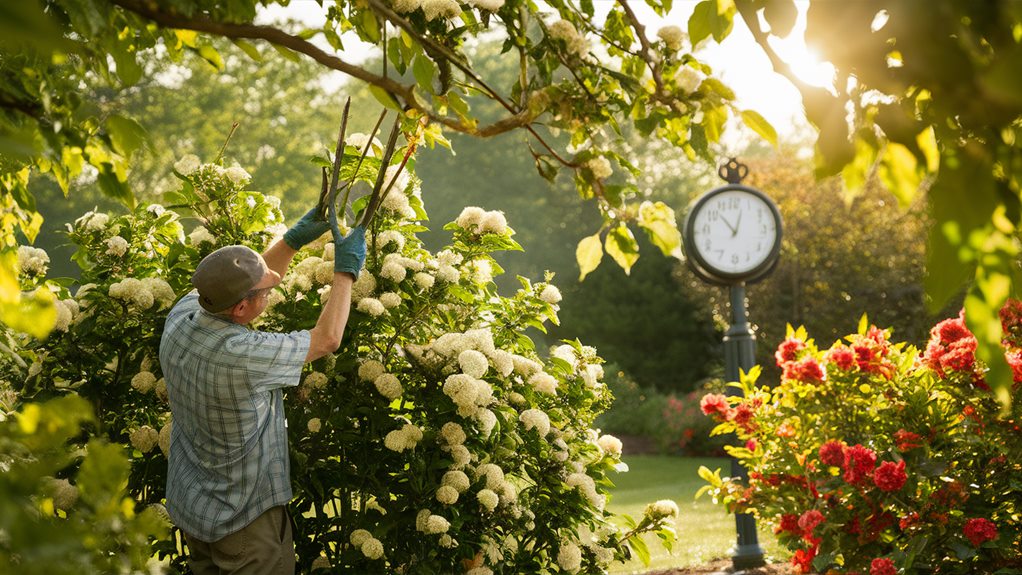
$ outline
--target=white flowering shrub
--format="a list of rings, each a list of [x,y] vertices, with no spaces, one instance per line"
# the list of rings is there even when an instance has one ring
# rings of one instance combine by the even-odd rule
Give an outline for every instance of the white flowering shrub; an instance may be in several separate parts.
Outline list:
[[[611,562],[646,553],[637,534],[656,530],[669,541],[674,515],[650,514],[638,521],[618,521],[605,509],[613,472],[622,469],[620,442],[591,429],[593,421],[611,402],[597,351],[576,341],[539,351],[525,330],[555,322],[561,294],[548,278],[535,283],[523,278],[516,294],[498,295],[492,277],[503,272],[491,253],[520,249],[502,213],[470,207],[445,228],[453,234],[450,246],[432,254],[417,237],[426,218],[415,177],[404,173],[369,228],[367,264],[353,287],[352,311],[340,351],[308,365],[300,386],[286,390],[299,572],[320,569],[364,573],[603,573]],[[143,504],[159,504],[163,495],[171,418],[157,353],[165,313],[175,299],[190,289],[189,276],[201,257],[224,244],[243,243],[262,251],[283,229],[278,200],[245,189],[248,174],[185,157],[174,166],[184,185],[166,201],[190,209],[195,224],[166,206],[141,207],[126,215],[87,214],[68,230],[82,268],[82,284],[72,298],[67,286],[52,289],[66,311],[61,328],[45,341],[26,343],[3,369],[22,382],[17,390],[25,400],[77,393],[87,398],[101,414],[98,432],[123,445],[133,460],[129,490]],[[288,331],[312,328],[331,289],[333,246],[328,234],[299,252],[258,322],[261,330]],[[155,549],[184,567],[176,542],[157,541]],[[373,181],[381,162],[370,156],[357,178]]]

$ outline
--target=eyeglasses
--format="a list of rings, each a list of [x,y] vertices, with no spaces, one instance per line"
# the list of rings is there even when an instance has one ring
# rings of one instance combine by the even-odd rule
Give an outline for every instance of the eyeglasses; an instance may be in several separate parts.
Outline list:
[[[254,289],[251,290],[246,294],[245,299],[253,300],[258,299],[266,299],[275,286],[270,286],[270,287]]]

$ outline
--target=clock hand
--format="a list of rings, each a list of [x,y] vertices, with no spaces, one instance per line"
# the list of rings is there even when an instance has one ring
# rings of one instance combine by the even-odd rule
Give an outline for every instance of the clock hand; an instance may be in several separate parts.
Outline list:
[[[738,228],[739,228],[742,215],[742,211],[740,209],[735,225],[732,229],[732,237],[736,236],[737,234]]]
[[[737,231],[737,226],[732,226],[728,220],[722,215],[720,215],[720,218],[725,224],[732,233],[732,236],[736,235]],[[740,219],[740,215],[739,213],[739,217]]]

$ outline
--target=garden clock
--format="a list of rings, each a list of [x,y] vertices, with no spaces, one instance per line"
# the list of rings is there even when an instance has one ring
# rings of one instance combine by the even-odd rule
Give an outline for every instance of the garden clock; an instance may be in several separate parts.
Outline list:
[[[688,211],[683,228],[683,236],[688,262],[693,271],[705,281],[717,284],[751,283],[762,279],[771,272],[777,262],[781,244],[782,224],[780,212],[772,200],[761,191],[738,184],[735,174],[744,175],[740,169],[745,167],[733,161],[720,169],[722,176],[729,174],[734,182],[710,191],[697,199]]]

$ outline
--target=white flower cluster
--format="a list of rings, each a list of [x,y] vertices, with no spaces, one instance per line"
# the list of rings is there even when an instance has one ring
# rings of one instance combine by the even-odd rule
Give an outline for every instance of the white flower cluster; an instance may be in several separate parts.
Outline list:
[[[199,246],[204,243],[215,243],[215,237],[205,227],[200,225],[195,228],[188,236],[192,245],[195,246]]]
[[[611,435],[604,435],[599,438],[597,443],[603,452],[608,454],[616,458],[621,457],[623,445],[621,440]]]
[[[663,27],[658,30],[657,35],[660,39],[664,41],[666,47],[670,50],[675,52],[681,50],[684,35],[680,27],[673,25],[669,25]]]
[[[384,248],[393,243],[398,251],[402,250],[405,246],[406,240],[405,236],[396,230],[387,230],[380,233],[367,243],[373,244],[379,249]]]
[[[18,247],[17,256],[18,269],[22,274],[42,276],[46,274],[50,260],[48,254],[42,249],[29,246],[23,245]]]
[[[595,482],[593,478],[584,473],[578,472],[569,474],[564,483],[568,486],[580,490],[593,506],[601,510],[605,507],[606,498],[596,490]]]
[[[700,72],[689,66],[682,66],[676,75],[675,80],[677,86],[683,93],[690,94],[696,91],[702,82],[703,77]]]
[[[603,156],[595,156],[586,161],[585,166],[592,172],[594,177],[601,180],[609,177],[613,174],[613,170],[609,160]]]
[[[147,393],[153,390],[157,381],[156,377],[152,372],[143,370],[136,374],[131,381],[131,387],[141,393]]]
[[[400,294],[396,292],[386,292],[380,295],[379,300],[384,307],[389,310],[400,306],[402,302],[402,298]]]
[[[200,167],[201,163],[200,159],[195,154],[186,154],[179,159],[174,165],[174,170],[183,175],[189,175],[194,172]]]
[[[109,221],[109,215],[101,212],[96,212],[90,211],[74,221],[74,228],[81,229],[87,232],[96,232],[105,230]]]
[[[448,422],[443,425],[441,429],[441,437],[444,443],[441,448],[451,454],[452,460],[451,470],[457,470],[465,467],[472,461],[472,454],[464,444],[467,438],[466,434],[461,425],[453,422]]]
[[[350,536],[350,541],[353,546],[358,549],[368,558],[373,560],[381,558],[384,554],[383,546],[381,541],[373,537],[371,533],[364,529],[355,529]]]
[[[587,387],[594,388],[599,385],[604,376],[604,371],[602,366],[598,364],[587,364],[581,374],[581,375]]]
[[[312,371],[304,378],[303,384],[309,388],[315,390],[323,389],[328,384],[328,378],[326,374],[318,371]]]
[[[502,499],[508,503],[515,501],[517,497],[517,490],[513,484],[507,480],[504,472],[498,465],[491,463],[485,463],[476,468],[475,475],[477,480],[485,479],[485,487],[477,492],[476,497],[482,507],[488,511],[493,511],[499,504]]]
[[[428,534],[442,534],[447,532],[450,527],[449,521],[445,518],[441,516],[432,514],[429,509],[423,509],[418,512],[416,519],[416,529],[421,532]]]
[[[173,303],[176,298],[174,291],[166,281],[160,278],[148,277],[140,280],[135,278],[126,278],[111,285],[107,294],[112,298],[124,301],[139,310],[146,310],[157,304],[160,309],[168,307]]]
[[[466,374],[460,373],[448,376],[443,387],[443,393],[452,399],[457,406],[457,411],[459,415],[466,418],[475,416],[480,409],[490,404],[493,398],[493,389],[489,383]]]
[[[384,439],[384,444],[386,448],[399,453],[407,449],[414,449],[423,436],[422,430],[413,424],[407,423],[400,428],[392,431],[387,434]]]
[[[115,235],[107,239],[105,242],[107,249],[105,253],[112,256],[117,257],[123,256],[127,251],[129,244],[127,240],[119,235]]]
[[[379,360],[370,359],[361,363],[358,368],[358,375],[361,380],[366,381],[374,381],[386,372],[385,366]]]
[[[394,400],[403,393],[403,387],[395,375],[388,373],[383,373],[373,380],[374,385],[379,393],[384,397],[390,400]]]
[[[559,289],[555,286],[551,284],[547,284],[541,291],[539,295],[540,300],[550,304],[558,304],[562,299],[562,295]]]
[[[505,0],[467,0],[466,3],[480,9],[492,12],[497,12],[505,4]]]
[[[373,317],[377,317],[386,313],[386,308],[381,301],[375,298],[366,297],[359,300],[356,306],[357,311],[364,313]]]
[[[549,417],[546,413],[539,409],[534,408],[523,411],[519,416],[519,420],[523,425],[527,431],[534,429],[539,433],[540,437],[544,437],[550,432],[551,424]]]
[[[551,358],[556,358],[568,363],[571,369],[577,369],[579,363],[579,359],[574,348],[570,345],[565,344],[553,348],[550,354]]]
[[[677,505],[673,500],[659,500],[647,505],[644,511],[644,516],[655,522],[659,522],[668,519],[672,519],[677,517],[679,513]]]
[[[369,135],[361,132],[356,132],[345,137],[345,145],[354,147],[361,153],[370,142]],[[368,157],[378,157],[382,154],[383,146],[378,138],[372,138],[370,147],[367,153]]]
[[[147,453],[157,446],[159,439],[159,434],[155,429],[148,425],[144,425],[130,432],[129,439],[131,444],[134,448],[143,453]]]
[[[389,192],[384,197],[380,205],[381,209],[391,212],[403,219],[411,220],[416,217],[416,212],[411,206],[408,191],[409,187],[412,182],[408,172],[404,171],[398,172],[399,166],[395,165],[389,167],[385,175],[385,186],[390,186]],[[411,194],[417,197],[420,192],[417,187],[411,190]],[[426,1],[445,2],[455,0],[428,0]]]
[[[159,439],[158,444],[161,451],[165,457],[169,456],[170,442],[173,426],[172,420],[168,420],[166,424],[161,429],[159,433]]]
[[[565,541],[561,543],[557,557],[557,563],[561,568],[570,573],[576,573],[581,568],[582,554],[580,547],[574,543]]]
[[[506,218],[502,212],[498,211],[486,211],[481,208],[472,206],[464,208],[455,221],[456,225],[467,231],[478,234],[491,233],[502,235],[508,230]]]
[[[51,477],[47,477],[43,479],[44,490],[52,497],[54,508],[60,510],[67,511],[74,505],[78,498],[78,489],[66,479],[58,479]]]
[[[564,42],[568,53],[576,55],[581,58],[585,57],[588,54],[590,47],[588,42],[584,36],[580,35],[575,27],[570,21],[564,20],[560,20],[550,25],[548,29],[550,37]]]
[[[243,186],[249,183],[251,179],[251,175],[243,168],[239,166],[233,166],[226,169],[223,174],[237,186]]]
[[[460,6],[456,0],[422,0],[422,8],[427,20],[431,21],[439,17],[450,20],[456,18],[461,14],[461,10]]]
[[[377,282],[374,276],[368,270],[362,269],[358,277],[352,286],[352,293],[351,297],[352,301],[359,301],[363,298],[371,296],[376,289]]]
[[[558,382],[556,378],[542,371],[536,373],[529,378],[528,383],[535,390],[540,393],[551,395],[556,395],[557,392]]]
[[[55,326],[55,330],[60,331],[67,331],[72,323],[80,315],[80,308],[78,302],[73,299],[68,299],[64,300],[58,300],[55,307],[57,314],[57,318]]]
[[[322,423],[319,418],[311,418],[307,423],[307,428],[309,432],[314,433],[318,433],[321,429]]]

